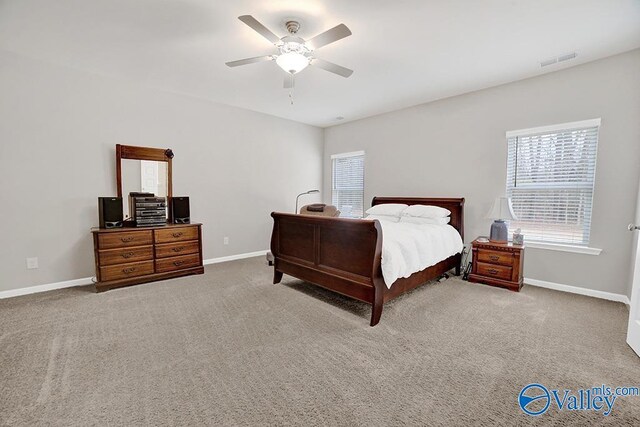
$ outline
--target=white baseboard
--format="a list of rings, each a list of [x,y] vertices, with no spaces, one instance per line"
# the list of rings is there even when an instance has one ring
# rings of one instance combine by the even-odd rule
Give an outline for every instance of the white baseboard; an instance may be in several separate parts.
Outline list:
[[[528,278],[524,278],[524,283],[530,285],[555,290],[588,296],[613,301],[625,303],[626,305],[630,305],[630,299],[625,295],[578,287],[563,284]]]
[[[71,280],[53,283],[34,286],[4,291],[0,291],[0,299],[2,299],[31,294],[78,286],[93,284],[92,277],[87,277],[78,279]],[[213,264],[236,260],[260,256],[264,256],[269,250],[255,251],[257,252],[246,253],[229,256],[203,260],[203,265]]]
[[[206,265],[219,263],[237,260],[249,258],[266,255],[270,250],[262,250],[260,251],[240,254],[223,257],[209,259],[203,260],[203,264]]]
[[[4,291],[0,291],[0,299],[8,298],[53,290],[92,284],[92,277],[85,277],[87,278],[76,279],[65,281],[28,287]]]
[[[534,286],[593,297],[619,302],[630,305],[630,299],[625,295],[612,293],[567,285],[535,279],[529,278],[525,278],[523,283]],[[0,291],[0,299],[8,298],[59,289],[92,284],[92,277],[77,279],[10,290],[4,291]],[[214,264],[243,259],[266,255],[270,250],[262,250],[253,252],[234,255],[203,260],[204,265]]]

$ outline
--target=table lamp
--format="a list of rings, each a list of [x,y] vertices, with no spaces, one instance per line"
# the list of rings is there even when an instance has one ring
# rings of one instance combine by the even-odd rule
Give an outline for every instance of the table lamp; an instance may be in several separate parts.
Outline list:
[[[487,214],[486,218],[491,219],[495,219],[491,227],[489,241],[495,243],[507,243],[508,239],[508,227],[504,220],[518,220],[513,211],[511,199],[507,197],[499,197],[495,199],[491,211]]]

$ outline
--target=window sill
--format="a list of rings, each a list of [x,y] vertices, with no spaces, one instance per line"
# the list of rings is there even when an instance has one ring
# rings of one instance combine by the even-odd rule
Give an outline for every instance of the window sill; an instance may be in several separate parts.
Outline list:
[[[599,256],[603,249],[597,248],[568,245],[548,243],[536,242],[527,242],[525,239],[525,247],[530,248],[542,249],[575,253]]]

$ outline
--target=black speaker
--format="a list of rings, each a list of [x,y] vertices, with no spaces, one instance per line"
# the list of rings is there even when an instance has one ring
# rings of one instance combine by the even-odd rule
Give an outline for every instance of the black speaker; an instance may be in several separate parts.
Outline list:
[[[173,196],[171,200],[171,215],[174,224],[190,224],[190,218],[189,197],[177,197]]]
[[[121,197],[98,197],[99,225],[100,228],[114,228],[123,227],[123,202]]]

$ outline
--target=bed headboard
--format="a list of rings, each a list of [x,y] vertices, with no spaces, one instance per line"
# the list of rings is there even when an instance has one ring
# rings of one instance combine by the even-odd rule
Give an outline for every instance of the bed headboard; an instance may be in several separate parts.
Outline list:
[[[450,225],[457,229],[464,242],[464,198],[430,198],[408,197],[374,197],[372,200],[372,206],[383,204],[394,203],[412,205],[418,204],[438,206],[445,208],[451,211],[451,218]]]

